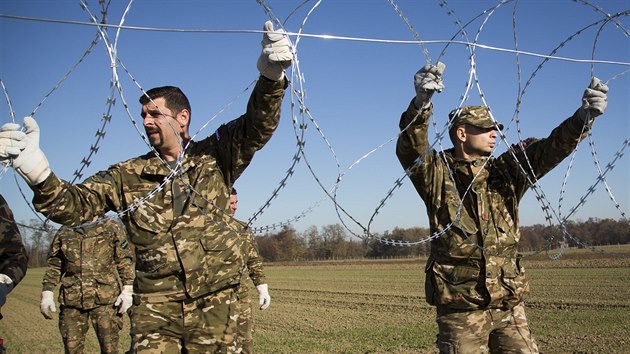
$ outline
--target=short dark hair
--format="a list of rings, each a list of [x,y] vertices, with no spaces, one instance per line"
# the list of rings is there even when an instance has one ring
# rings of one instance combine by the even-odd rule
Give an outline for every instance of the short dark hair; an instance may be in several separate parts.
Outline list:
[[[185,109],[192,115],[191,108],[188,98],[186,96],[180,88],[173,86],[163,86],[161,87],[156,87],[149,90],[139,98],[140,104],[144,106],[152,100],[160,98],[164,98],[166,107],[171,110],[174,115]]]
[[[234,188],[232,188],[230,196],[231,195],[237,195],[237,190]]]

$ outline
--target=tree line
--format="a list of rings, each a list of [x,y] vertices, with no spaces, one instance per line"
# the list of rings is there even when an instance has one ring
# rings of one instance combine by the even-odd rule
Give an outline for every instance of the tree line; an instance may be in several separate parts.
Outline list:
[[[312,226],[303,232],[297,232],[292,226],[287,226],[275,233],[269,233],[255,237],[260,254],[266,262],[285,262],[365,258],[395,258],[429,256],[430,242],[418,242],[431,236],[428,228],[396,228],[363,240],[350,235],[340,223],[319,228]],[[581,248],[630,243],[630,223],[626,220],[589,218],[585,221],[567,221],[563,227],[536,224],[536,225],[520,227],[521,238],[519,248],[522,253],[564,247],[577,247]],[[398,240],[398,244],[391,244]],[[391,242],[381,242],[386,240]]]
[[[431,236],[428,228],[395,228],[376,235],[372,238],[362,239],[352,236],[340,223],[321,227],[311,226],[301,233],[291,226],[285,226],[279,231],[256,236],[256,241],[260,254],[266,262],[293,262],[317,260],[354,259],[361,258],[396,258],[428,256],[431,242],[417,242]],[[630,243],[630,223],[626,220],[590,218],[585,221],[566,221],[564,228],[557,225],[536,225],[520,227],[521,238],[519,248],[521,252],[531,252],[549,248],[572,247],[592,247]],[[50,245],[57,229],[43,228],[41,220],[31,219],[29,224],[19,224],[20,229],[29,258],[29,267],[45,267]],[[380,240],[399,241],[396,246]],[[414,245],[407,245],[409,241]]]

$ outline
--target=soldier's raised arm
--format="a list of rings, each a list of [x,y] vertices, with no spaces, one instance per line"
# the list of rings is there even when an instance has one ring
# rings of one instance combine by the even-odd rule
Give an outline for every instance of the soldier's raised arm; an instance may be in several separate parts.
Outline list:
[[[401,133],[397,141],[396,152],[400,162],[405,169],[409,168],[420,154],[424,153],[428,145],[428,126],[429,118],[432,113],[432,97],[435,92],[441,92],[444,87],[442,76],[445,66],[443,63],[439,62],[435,65],[427,64],[414,75],[414,86],[416,94],[409,105],[407,110],[403,113],[400,119],[399,126]]]
[[[270,139],[278,126],[282,101],[288,82],[284,71],[291,65],[293,58],[291,50],[291,43],[287,34],[281,29],[274,30],[272,22],[268,20],[263,27],[262,49],[256,65],[261,74],[248,102],[245,114],[219,127],[214,136],[218,143],[218,157],[226,182],[230,186],[240,176],[251,161],[255,152],[261,149]]]
[[[567,157],[587,135],[588,131],[592,128],[596,117],[604,114],[607,104],[607,97],[608,87],[598,79],[593,77],[589,85],[583,93],[581,106],[575,111],[573,115],[563,121],[544,139],[534,139],[526,144],[521,150],[525,153],[530,163],[526,162],[522,154],[516,156],[520,159],[518,163],[526,168],[528,173],[536,178],[541,178],[555,167]],[[523,194],[529,186],[529,180],[522,176],[517,164],[513,164],[513,174],[521,180],[517,189]],[[498,159],[513,159],[504,155]]]

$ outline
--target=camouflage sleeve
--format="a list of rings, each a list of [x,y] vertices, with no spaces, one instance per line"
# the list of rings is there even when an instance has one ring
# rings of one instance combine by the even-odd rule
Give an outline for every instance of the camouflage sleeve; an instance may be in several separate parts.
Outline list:
[[[533,176],[537,179],[541,178],[565,159],[587,135],[592,126],[592,120],[586,127],[576,112],[573,116],[565,120],[556,127],[547,138],[541,139],[532,139],[522,150],[517,152],[517,163],[514,162],[514,157],[508,152],[503,154],[498,158],[504,162],[510,162],[512,165],[512,173],[517,184],[517,191],[522,197],[529,187]],[[521,167],[524,168],[528,175],[523,174]]]
[[[119,225],[112,221],[111,224],[116,237],[114,241],[115,243],[115,260],[118,273],[123,285],[133,285],[135,273],[132,254],[125,229]]]
[[[246,114],[219,127],[214,135],[218,148],[218,159],[227,184],[232,185],[250,163],[256,151],[260,150],[270,139],[278,125],[280,117],[280,112],[284,91],[289,83],[286,79],[276,82],[261,76],[256,85],[248,102]]]
[[[252,234],[248,231],[247,235],[250,242],[248,242],[249,248],[247,265],[249,273],[249,276],[253,282],[255,286],[262,284],[266,284],[267,282],[264,272],[263,262],[262,258],[259,253],[258,249]]]
[[[61,235],[67,229],[61,228],[55,235],[52,242],[47,260],[47,268],[43,277],[42,286],[42,291],[53,291],[56,286],[58,285],[61,280],[63,270],[64,260],[63,254],[61,251]]]
[[[399,126],[401,132],[398,138],[396,148],[396,153],[403,168],[408,169],[421,154],[425,153],[428,147],[428,130],[429,118],[432,113],[432,104],[429,108],[421,110],[416,109],[412,99],[407,110],[401,116]]]
[[[94,216],[100,216],[111,210],[117,211],[121,205],[120,175],[116,164],[107,170],[95,174],[82,183],[72,185],[60,179],[53,173],[44,181],[38,185],[31,187],[34,193],[33,204],[37,210],[53,221],[63,225],[77,225],[90,222]]]
[[[428,196],[431,192],[433,184],[431,181],[434,173],[433,169],[434,151],[429,149],[428,134],[429,117],[431,116],[433,107],[432,103],[428,108],[418,110],[412,100],[409,105],[407,110],[401,115],[399,126],[401,131],[397,141],[396,150],[396,154],[403,168],[408,171],[408,175],[417,191],[424,200],[429,200]],[[422,163],[414,166],[414,164],[419,157]]]
[[[14,216],[5,199],[0,194],[0,233],[2,238],[0,241],[0,273],[4,274],[11,278],[14,286],[22,280],[26,273],[28,260],[23,242],[22,241],[18,226],[14,219]]]

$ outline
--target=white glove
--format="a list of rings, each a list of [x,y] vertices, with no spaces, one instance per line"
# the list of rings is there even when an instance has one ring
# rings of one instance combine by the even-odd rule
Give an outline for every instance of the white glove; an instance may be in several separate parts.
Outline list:
[[[430,104],[431,98],[434,92],[441,92],[444,87],[442,80],[442,74],[446,66],[441,62],[437,62],[436,65],[428,64],[426,65],[415,74],[414,79],[414,83],[416,94],[414,103],[418,109],[425,108]]]
[[[584,92],[582,99],[582,105],[580,111],[580,116],[585,122],[587,117],[594,118],[604,113],[607,105],[607,97],[608,87],[597,78],[593,77],[588,88]]]
[[[293,59],[293,55],[291,51],[289,38],[283,29],[274,30],[272,21],[267,21],[264,25],[263,30],[268,32],[263,34],[262,47],[262,51],[258,59],[257,68],[261,74],[271,80],[278,81],[284,77],[284,70],[290,66]]]
[[[55,303],[53,299],[53,292],[48,290],[44,290],[46,291],[42,291],[41,298],[40,307],[40,311],[46,319],[53,319],[53,313],[56,312],[56,308]]]
[[[24,125],[26,132],[21,135],[17,133],[13,134],[13,139],[23,143],[24,147],[18,155],[15,155],[12,165],[25,179],[31,185],[36,185],[42,182],[49,176],[51,171],[46,157],[39,147],[40,132],[37,122],[31,117],[24,117]],[[3,128],[9,126],[6,123]],[[10,139],[10,144],[14,141]],[[12,152],[7,149],[6,152]]]
[[[256,286],[259,296],[259,301],[260,309],[263,310],[267,309],[269,306],[271,301],[270,296],[268,292],[268,284],[261,284],[257,286]]]
[[[22,150],[26,147],[26,142],[24,141],[25,133],[20,131],[20,125],[15,123],[5,123],[0,129],[0,162],[5,163],[9,163],[9,158],[19,155]]]
[[[131,306],[133,302],[133,285],[124,285],[122,290],[117,299],[114,305],[119,307],[118,314],[122,314],[126,313]]]
[[[11,292],[14,286],[13,281],[10,277],[4,274],[0,274],[0,307],[1,307],[5,304],[7,295]]]

